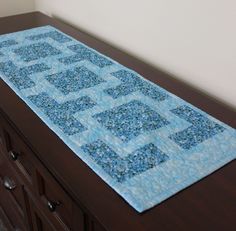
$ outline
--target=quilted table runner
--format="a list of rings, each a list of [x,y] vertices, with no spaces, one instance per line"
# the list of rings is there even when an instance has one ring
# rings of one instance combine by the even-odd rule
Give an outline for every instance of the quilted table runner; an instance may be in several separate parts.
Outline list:
[[[0,36],[0,76],[11,88],[46,124],[81,159],[112,188],[140,213],[154,206],[236,158],[236,130],[230,127],[176,96],[142,77],[137,73],[127,68],[56,29],[50,26],[45,26]]]

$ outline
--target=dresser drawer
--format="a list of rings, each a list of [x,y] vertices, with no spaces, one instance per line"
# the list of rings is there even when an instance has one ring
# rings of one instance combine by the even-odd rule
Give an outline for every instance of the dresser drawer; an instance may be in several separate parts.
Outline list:
[[[24,216],[24,199],[22,191],[22,187],[23,187],[17,180],[16,178],[10,170],[10,167],[5,162],[4,165],[0,165],[0,182],[2,190],[5,190],[8,195],[8,197],[10,197],[15,206],[17,211],[23,216]]]
[[[0,212],[1,222],[4,228],[9,231],[14,230],[14,228],[11,223],[7,215],[1,206],[1,203],[0,206]],[[1,228],[1,224],[0,226]]]
[[[14,168],[21,177],[28,182],[28,183],[33,184],[34,167],[32,161],[33,155],[34,155],[30,149],[21,138],[15,131],[7,121],[2,117],[4,116],[0,116],[1,128],[1,134],[0,132],[3,141],[2,144],[2,150],[11,164],[12,164]]]
[[[35,231],[53,231],[60,230],[59,227],[55,227],[49,220],[40,210],[36,205],[34,201],[29,197],[29,206],[32,222],[32,230]]]
[[[26,184],[29,189],[30,193],[35,200],[38,206],[39,203],[44,214],[52,220],[59,226],[61,230],[72,230],[75,224],[79,229],[77,230],[83,230],[84,224],[84,216],[82,211],[75,205],[74,201],[70,198],[66,192],[38,159],[34,153],[27,145],[23,138],[21,137],[4,117],[0,115],[1,129],[1,135],[3,142],[2,148],[5,156],[10,164],[15,170],[19,176]],[[7,169],[3,168],[4,175]]]
[[[30,196],[29,197],[30,211],[31,215],[33,230],[36,231],[71,231],[69,230],[76,231],[84,231],[86,230],[83,224],[77,222],[79,221],[78,210],[74,210],[74,212],[72,216],[74,220],[73,225],[73,227],[69,227],[62,223],[58,218],[52,217],[52,214],[50,214],[50,211],[45,211],[45,208],[41,206],[43,205],[38,203]]]
[[[0,163],[0,204],[1,208],[4,212],[5,216],[5,220],[7,220],[11,227],[15,230],[26,230],[27,217],[25,204],[26,204],[24,193],[24,188],[22,184],[17,179],[12,171],[11,167],[4,161],[2,157],[2,153],[0,153],[1,158]]]
[[[50,219],[60,224],[63,229],[68,230],[74,230],[75,222],[78,231],[84,230],[84,215],[82,211],[78,208],[74,202],[61,187],[49,173],[41,166],[41,168],[37,168],[36,172],[38,196],[43,208],[44,212]]]

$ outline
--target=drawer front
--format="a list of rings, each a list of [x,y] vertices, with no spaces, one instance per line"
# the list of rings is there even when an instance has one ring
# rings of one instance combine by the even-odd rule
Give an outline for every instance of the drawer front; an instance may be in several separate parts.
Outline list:
[[[9,195],[6,197],[10,198],[10,201],[14,204],[16,209],[21,216],[24,217],[24,213],[25,205],[23,190],[23,185],[19,183],[18,179],[15,176],[13,171],[6,161],[3,160],[3,157],[1,157],[0,166],[0,182],[2,191],[5,191],[4,195]]]
[[[4,215],[5,220],[7,220],[8,226],[12,227],[9,229],[18,230],[27,230],[26,227],[26,215],[25,202],[23,190],[23,187],[17,180],[9,171],[9,166],[7,166],[5,162],[0,162],[5,164],[4,165],[3,167],[2,163],[0,166],[0,206]]]
[[[93,218],[89,216],[88,216],[86,220],[86,225],[87,229],[85,230],[90,231],[106,231],[106,229],[98,222]]]
[[[54,179],[49,174],[44,168],[37,168],[37,184],[38,196],[43,207],[44,213],[47,214],[50,219],[60,224],[66,230],[74,230],[75,222],[78,224],[76,226],[78,231],[83,230],[84,224],[84,216],[82,212],[79,208],[75,206],[75,203],[71,199]]]
[[[6,230],[10,231],[14,230],[14,228],[9,219],[7,215],[1,206],[1,203],[0,206],[0,212],[1,222],[3,226],[5,229]]]
[[[34,167],[33,166],[32,159],[34,154],[32,152],[27,146],[24,142],[11,126],[8,123],[8,122],[1,117],[0,119],[2,120],[1,129],[1,135],[3,142],[2,146],[2,150],[19,175],[30,184],[33,184]]]
[[[70,217],[73,217],[73,225],[69,227],[61,220],[60,221],[60,217],[56,211],[52,212],[46,208],[45,207],[42,203],[38,203],[38,201],[30,195],[28,193],[29,203],[29,208],[32,225],[34,231],[50,231],[71,231],[69,230],[76,231],[84,231],[85,229],[84,225],[80,220],[83,215],[79,209],[75,206],[74,205],[73,212]]]
[[[84,224],[84,215],[82,211],[77,207],[73,201],[59,184],[49,172],[41,163],[36,156],[27,145],[25,141],[15,131],[5,118],[0,116],[2,121],[1,132],[3,139],[3,147],[5,155],[8,161],[18,174],[23,180],[26,184],[27,188],[29,188],[30,193],[35,200],[37,205],[41,206],[41,211],[52,221],[62,230],[74,230],[73,226],[80,227],[75,230],[83,230]],[[76,217],[73,215],[76,214]]]
[[[5,218],[8,222],[8,223],[13,230],[24,231],[29,230],[26,228],[25,221],[21,215],[19,214],[15,208],[15,204],[14,202],[7,192],[1,187],[0,188],[0,208],[3,210],[6,217]]]
[[[54,231],[59,230],[55,227],[54,227],[52,223],[42,214],[33,201],[29,196],[29,205],[32,222],[32,230],[35,231]]]

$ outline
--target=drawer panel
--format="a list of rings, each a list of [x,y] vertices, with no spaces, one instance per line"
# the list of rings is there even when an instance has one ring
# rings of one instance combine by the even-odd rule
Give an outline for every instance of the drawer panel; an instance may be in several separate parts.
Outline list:
[[[16,171],[18,176],[27,188],[27,190],[35,202],[38,208],[39,207],[42,214],[50,220],[58,230],[76,230],[80,231],[84,230],[84,214],[61,186],[44,166],[27,145],[23,138],[17,133],[4,117],[0,116],[2,121],[1,126],[1,132],[3,139],[3,143],[2,147],[4,154],[4,158],[9,162],[11,167]],[[23,203],[24,203],[17,192],[18,188],[11,193],[11,194],[21,209]],[[13,178],[6,167],[3,167],[0,171],[0,175],[2,175],[2,182],[5,175],[11,176]],[[40,215],[38,215],[38,222],[40,219]]]
[[[2,148],[9,161],[10,162],[11,162],[17,172],[18,173],[31,184],[32,184],[33,179],[34,169],[32,161],[33,154],[31,150],[27,146],[17,133],[14,130],[5,120],[3,125],[2,123],[1,130],[1,135],[3,142]]]
[[[7,220],[10,227],[14,230],[27,230],[26,228],[25,221],[26,219],[24,215],[22,206],[23,194],[21,191],[21,187],[20,185],[16,183],[16,188],[11,191],[8,190],[4,187],[2,177],[0,179],[0,204],[1,208],[4,212],[5,216],[5,220]]]
[[[10,201],[15,205],[16,209],[21,216],[24,217],[24,206],[25,204],[23,192],[23,187],[16,178],[11,168],[7,163],[7,162],[2,159],[4,158],[1,158],[0,163],[0,182],[2,190],[3,191],[5,190],[6,194],[5,192],[4,195],[9,195],[6,197],[10,198]]]
[[[0,212],[1,222],[6,230],[10,231],[14,230],[14,228],[9,220],[7,215],[1,206],[1,203],[0,206]]]
[[[60,230],[53,226],[53,225],[47,218],[47,217],[42,214],[33,201],[29,196],[29,198],[30,210],[32,222],[32,230],[35,231],[53,231]]]
[[[13,202],[12,204],[11,198],[9,198],[7,193],[2,190],[4,189],[0,188],[0,208],[3,210],[6,217],[5,219],[8,221],[8,226],[9,226],[14,229],[13,230],[26,231],[28,230],[26,227],[24,220],[15,209],[14,204]]]
[[[52,212],[45,208],[45,207],[42,203],[38,203],[35,199],[29,195],[28,194],[29,200],[29,206],[30,210],[33,229],[33,230],[38,231],[59,231],[57,230],[64,231],[84,231],[85,229],[84,225],[80,220],[83,215],[80,210],[79,211],[75,205],[71,217],[73,217],[73,225],[69,227],[61,220],[56,211]]]
[[[60,223],[65,230],[73,230],[74,222],[74,218],[76,221],[83,228],[84,219],[82,211],[77,212],[76,217],[74,217],[75,209],[74,211],[75,203],[71,199],[60,186],[48,173],[45,169],[41,168],[41,169],[37,168],[38,194],[42,205],[45,211],[51,219],[56,221],[56,222]]]
[[[85,230],[90,231],[106,231],[106,229],[98,222],[91,217],[88,216],[86,220],[86,225],[87,229]]]

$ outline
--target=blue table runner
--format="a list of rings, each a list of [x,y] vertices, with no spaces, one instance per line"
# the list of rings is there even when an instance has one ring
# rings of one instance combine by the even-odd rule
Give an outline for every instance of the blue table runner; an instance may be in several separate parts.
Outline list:
[[[12,89],[45,123],[52,130],[66,143],[71,150],[132,206],[140,213],[154,206],[221,167],[236,158],[236,131],[232,128],[155,84],[145,79],[137,73],[129,69],[51,26],[45,26],[0,36],[0,76]]]

